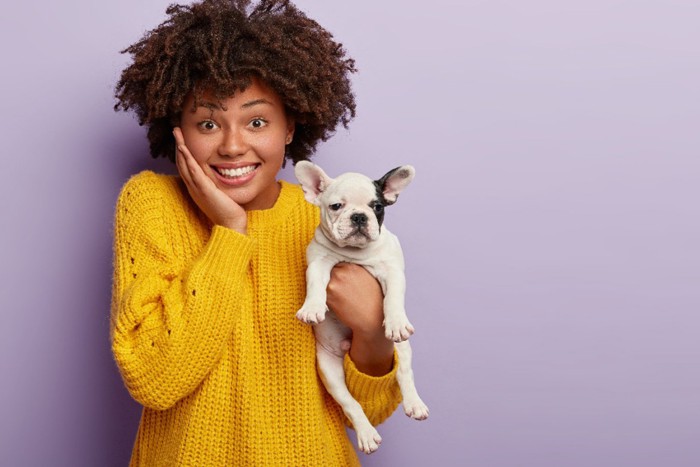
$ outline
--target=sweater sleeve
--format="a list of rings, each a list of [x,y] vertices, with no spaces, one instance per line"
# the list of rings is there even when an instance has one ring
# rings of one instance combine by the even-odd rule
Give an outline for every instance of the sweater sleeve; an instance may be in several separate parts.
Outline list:
[[[347,386],[350,392],[362,407],[370,422],[375,426],[385,421],[395,410],[402,399],[396,376],[398,365],[398,357],[395,351],[392,370],[386,375],[376,377],[365,374],[358,370],[348,353],[344,357],[344,366]]]
[[[192,393],[217,363],[232,332],[239,314],[238,305],[246,287],[246,273],[252,254],[252,240],[230,229],[215,226],[201,253],[189,262],[174,255],[170,238],[184,238],[184,232],[176,232],[169,237],[164,220],[164,206],[169,195],[168,187],[152,173],[141,173],[127,182],[119,197],[115,216],[114,271],[110,333],[113,354],[126,386],[133,398],[146,407],[161,410],[171,407],[179,400]],[[168,214],[176,217],[181,214],[180,228],[187,223],[181,213]]]

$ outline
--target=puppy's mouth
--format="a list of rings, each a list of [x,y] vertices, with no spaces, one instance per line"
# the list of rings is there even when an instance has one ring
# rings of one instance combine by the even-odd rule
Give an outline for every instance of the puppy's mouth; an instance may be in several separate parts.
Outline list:
[[[367,239],[367,240],[371,240],[371,238],[367,232],[363,229],[359,228],[354,228],[349,234],[344,237],[344,241],[355,237],[363,237]]]

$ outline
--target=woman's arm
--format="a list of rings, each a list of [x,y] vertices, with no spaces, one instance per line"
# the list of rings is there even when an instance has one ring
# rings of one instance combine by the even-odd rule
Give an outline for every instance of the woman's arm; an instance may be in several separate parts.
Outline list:
[[[380,284],[374,277],[361,266],[349,263],[340,263],[331,271],[331,278],[327,290],[327,299],[329,308],[336,314],[341,321],[353,331],[352,345],[350,351],[350,355],[358,370],[370,376],[381,376],[390,372],[393,364],[394,345],[390,340],[386,339],[383,326],[383,296]]]
[[[185,241],[187,234],[179,231],[169,232],[171,228],[187,229],[188,223],[184,211],[177,209],[176,189],[163,179],[151,173],[142,173],[132,178],[124,187],[117,203],[115,224],[114,271],[111,326],[112,350],[123,379],[133,398],[145,406],[156,409],[167,409],[196,389],[218,361],[237,321],[239,303],[245,293],[246,272],[252,253],[251,240],[235,231],[217,225],[197,257],[184,258],[174,252],[172,240]]]
[[[347,385],[352,395],[360,404],[371,423],[376,425],[382,422],[391,415],[401,401],[401,394],[396,379],[397,363],[393,343],[385,337],[383,326],[383,296],[381,287],[374,277],[362,267],[354,264],[340,263],[333,269],[328,287],[328,306],[353,332],[352,344],[344,363]]]

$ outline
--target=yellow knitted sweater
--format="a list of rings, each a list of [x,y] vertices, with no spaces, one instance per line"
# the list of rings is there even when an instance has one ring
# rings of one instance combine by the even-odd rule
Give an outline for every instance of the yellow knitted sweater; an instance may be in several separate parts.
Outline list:
[[[114,357],[130,394],[144,406],[130,465],[149,466],[330,466],[360,465],[344,429],[345,417],[320,382],[315,368],[315,344],[312,329],[294,318],[305,297],[305,250],[319,219],[317,208],[305,202],[300,187],[284,182],[274,208],[248,212],[248,236],[212,224],[191,200],[180,178],[143,172],[126,182],[116,206],[111,337]],[[360,373],[346,355],[345,366],[348,387],[375,425],[384,421],[401,401],[394,370],[384,377],[373,377]]]

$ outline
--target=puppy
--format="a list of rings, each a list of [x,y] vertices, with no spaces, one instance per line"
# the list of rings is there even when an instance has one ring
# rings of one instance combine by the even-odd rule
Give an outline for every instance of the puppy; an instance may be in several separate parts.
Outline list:
[[[416,391],[411,364],[412,352],[407,339],[415,332],[404,310],[405,281],[403,253],[397,237],[383,225],[385,207],[395,203],[399,194],[413,179],[416,170],[410,166],[397,167],[376,182],[358,173],[347,173],[332,179],[318,166],[307,161],[301,161],[295,165],[295,174],[302,186],[307,201],[320,207],[321,221],[307,250],[307,295],[303,305],[296,315],[303,322],[313,324],[317,345],[317,359],[320,376],[327,390],[338,403],[352,424],[357,434],[359,449],[368,454],[377,450],[382,439],[367,418],[358,402],[352,397],[345,384],[343,358],[348,349],[351,331],[340,322],[326,306],[326,290],[332,269],[338,262],[349,262],[362,265],[380,282],[384,295],[384,325],[386,338],[395,342],[398,358],[397,379],[402,393],[404,413],[417,420],[425,420],[430,413]]]

